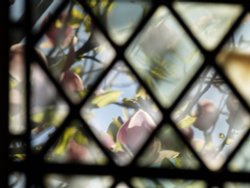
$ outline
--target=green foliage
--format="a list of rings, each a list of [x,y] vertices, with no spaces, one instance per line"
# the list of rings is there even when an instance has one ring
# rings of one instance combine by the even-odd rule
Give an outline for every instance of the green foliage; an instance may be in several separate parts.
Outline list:
[[[18,85],[19,84],[17,80],[11,76],[10,75],[9,81],[9,85],[10,89],[15,89]]]
[[[119,91],[112,90],[114,91],[109,90],[111,91],[107,91],[99,95],[93,97],[93,100],[92,98],[91,103],[93,106],[94,107],[98,108],[106,106],[115,102],[117,102],[118,98],[121,96],[121,92]]]
[[[196,117],[187,115],[187,116],[178,122],[178,127],[181,128],[186,128],[191,127],[196,120]]]
[[[122,123],[119,117],[118,118],[114,118],[110,125],[109,125],[107,133],[114,139],[112,140],[116,140],[116,136],[118,131],[122,125]]]
[[[66,129],[62,137],[59,141],[59,142],[54,149],[53,152],[56,155],[63,155],[67,148],[67,146],[69,142],[77,132],[78,131],[76,127],[70,127]]]

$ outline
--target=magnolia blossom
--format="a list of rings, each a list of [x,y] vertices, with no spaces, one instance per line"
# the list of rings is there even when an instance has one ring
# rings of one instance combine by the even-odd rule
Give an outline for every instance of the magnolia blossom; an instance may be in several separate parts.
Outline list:
[[[46,33],[46,35],[49,39],[51,43],[55,45],[56,44],[62,44],[63,47],[68,46],[72,40],[74,36],[74,29],[70,26],[68,25],[64,27],[65,21],[67,21],[67,18],[68,16],[66,12],[63,12],[59,17],[57,21],[50,27]],[[48,20],[48,18],[47,16],[43,22],[44,25]]]
[[[91,156],[87,148],[79,144],[75,141],[74,140],[70,140],[68,146],[68,159],[71,161],[83,161],[90,160],[91,158]]]
[[[84,86],[82,81],[80,77],[76,74],[70,71],[66,71],[61,74],[61,76],[60,81],[65,89],[66,89],[70,91],[80,91],[84,90]]]
[[[215,124],[219,116],[219,110],[215,103],[213,101],[206,99],[205,99],[198,102],[198,113],[196,121],[194,122],[194,126],[199,129],[203,131],[205,131],[207,130]]]
[[[150,134],[156,126],[156,125],[154,121],[148,113],[142,110],[138,110],[129,120],[122,125],[117,134],[117,141],[127,146],[132,152],[136,152],[145,140]]]

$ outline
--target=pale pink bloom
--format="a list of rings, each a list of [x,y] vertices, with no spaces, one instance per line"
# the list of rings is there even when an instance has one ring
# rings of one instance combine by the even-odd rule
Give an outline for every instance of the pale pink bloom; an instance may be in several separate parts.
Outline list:
[[[117,134],[117,141],[127,146],[132,152],[136,152],[145,140],[150,134],[156,126],[155,122],[154,121],[150,115],[146,112],[142,110],[138,110],[130,119],[122,125]]]

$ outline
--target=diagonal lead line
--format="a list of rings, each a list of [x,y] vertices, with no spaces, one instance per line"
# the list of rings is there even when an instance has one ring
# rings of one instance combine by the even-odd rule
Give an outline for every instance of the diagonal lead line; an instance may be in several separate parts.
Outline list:
[[[60,0],[63,1],[57,8],[54,12],[49,18],[48,20],[37,33],[32,33],[32,38],[31,43],[35,46],[36,44],[41,38],[44,34],[56,20],[60,14],[66,7],[69,3],[72,0]]]

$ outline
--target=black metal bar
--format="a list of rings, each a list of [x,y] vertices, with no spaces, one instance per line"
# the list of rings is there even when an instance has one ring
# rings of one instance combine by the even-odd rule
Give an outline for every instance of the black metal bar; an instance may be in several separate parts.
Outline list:
[[[8,187],[8,175],[9,171],[8,160],[9,162],[8,156],[9,150],[8,152],[9,140],[9,134],[8,130],[9,124],[9,77],[8,73],[9,67],[9,17],[9,11],[8,7],[9,5],[8,1],[1,1],[0,4],[0,13],[1,11],[0,20],[0,25],[2,25],[4,29],[0,29],[0,57],[1,61],[0,66],[0,110],[1,117],[0,128],[0,152],[1,150],[0,159],[0,187]]]
[[[97,175],[101,176],[110,175],[116,177],[120,181],[128,179],[132,177],[158,178],[165,179],[177,179],[196,180],[200,180],[209,181],[213,184],[217,184],[223,182],[229,181],[236,182],[249,182],[249,173],[245,172],[231,172],[227,170],[219,171],[213,171],[198,169],[200,170],[192,169],[178,169],[158,168],[152,167],[154,168],[147,167],[129,166],[115,166],[111,167],[107,165],[101,166],[103,165],[88,165],[72,163],[65,164],[53,163],[43,163],[45,164],[34,163],[38,171],[40,169],[42,174],[48,174],[52,173],[70,175]],[[10,167],[11,170],[21,171],[27,168],[25,163],[13,163]]]
[[[238,27],[244,17],[250,9],[250,0],[216,0],[204,1],[192,0],[172,1],[156,0],[152,2],[152,7],[148,14],[140,22],[135,31],[124,45],[120,46],[113,42],[108,33],[107,29],[95,15],[85,0],[77,0],[91,17],[93,21],[116,51],[116,56],[109,66],[102,72],[85,98],[78,104],[73,104],[61,87],[46,67],[41,61],[33,48],[54,21],[68,4],[71,0],[64,0],[40,31],[36,33],[32,33],[31,7],[30,0],[26,0],[26,9],[24,19],[20,22],[16,23],[8,20],[8,1],[1,2],[1,11],[0,22],[6,29],[0,31],[0,40],[2,44],[0,47],[0,56],[3,63],[0,64],[0,92],[0,105],[0,114],[3,116],[0,127],[0,150],[2,154],[0,156],[0,187],[7,187],[8,181],[8,173],[11,171],[20,171],[26,174],[27,182],[26,187],[31,187],[33,183],[38,184],[42,184],[43,178],[47,173],[55,173],[69,175],[79,174],[86,175],[99,175],[101,176],[110,175],[115,178],[114,187],[121,181],[127,183],[129,187],[133,187],[130,182],[132,177],[158,178],[194,180],[202,180],[208,183],[207,186],[211,187],[215,186],[222,187],[223,183],[228,181],[237,182],[249,182],[250,172],[230,172],[227,168],[229,163],[237,153],[250,134],[249,129],[238,145],[229,156],[226,161],[221,170],[213,172],[208,169],[200,157],[184,137],[171,118],[171,115],[202,72],[209,67],[214,68],[240,101],[245,109],[250,113],[250,107],[220,66],[216,65],[216,57],[225,44]],[[86,123],[80,116],[80,110],[90,98],[103,79],[115,65],[121,59],[156,104],[163,115],[163,119],[160,124],[153,132],[139,151],[130,165],[124,167],[115,165],[110,154],[91,131],[90,127]],[[155,96],[153,92],[127,60],[124,53],[128,47],[142,30],[157,8],[161,5],[165,5],[170,11],[200,51],[204,56],[204,62],[195,72],[171,106],[165,109]],[[8,95],[9,91],[8,80],[8,48],[9,42],[8,31],[10,24],[12,28],[19,28],[25,30],[26,40],[26,103],[26,122],[27,130],[24,135],[17,136],[17,138],[23,138],[27,144],[27,156],[26,161],[19,162],[9,161],[8,156],[9,152],[8,148],[9,144],[8,121]],[[70,108],[70,112],[62,124],[51,137],[45,145],[40,154],[34,155],[31,150],[30,143],[31,138],[30,135],[31,128],[30,117],[30,64],[33,58],[37,59],[39,65],[62,96]],[[173,7],[175,2],[219,3],[232,4],[239,4],[243,6],[243,11],[215,49],[211,51],[206,50],[197,39],[178,13]],[[48,150],[55,142],[73,119],[78,119],[86,130],[108,158],[110,162],[106,166],[72,164],[60,164],[48,163],[44,160],[44,156]],[[137,160],[143,153],[156,135],[164,125],[165,123],[169,123],[181,139],[193,153],[202,166],[198,169],[193,170],[187,169],[177,169],[157,168],[141,167],[137,166]],[[39,13],[42,13],[46,8]]]

